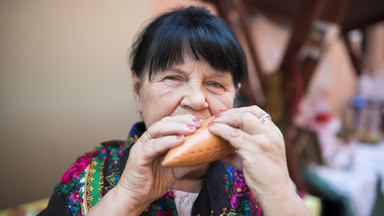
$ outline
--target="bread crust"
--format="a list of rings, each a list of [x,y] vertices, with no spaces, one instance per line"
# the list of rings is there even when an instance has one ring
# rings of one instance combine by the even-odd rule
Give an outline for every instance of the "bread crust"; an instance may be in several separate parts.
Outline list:
[[[180,145],[176,147],[171,149],[166,155],[162,161],[162,165],[168,167],[173,167],[192,166],[204,164],[209,163],[215,161],[232,153],[234,149],[227,141],[211,133],[208,128],[208,124],[213,121],[213,116],[204,120],[201,126],[192,134],[185,137],[185,141]]]

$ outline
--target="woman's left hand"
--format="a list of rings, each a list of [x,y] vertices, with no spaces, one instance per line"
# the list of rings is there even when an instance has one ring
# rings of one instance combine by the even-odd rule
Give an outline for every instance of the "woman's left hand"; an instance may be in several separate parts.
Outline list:
[[[211,132],[230,142],[231,145],[236,149],[235,153],[223,159],[224,161],[238,169],[243,171],[246,182],[254,197],[260,201],[268,200],[269,196],[279,194],[288,188],[291,190],[293,185],[289,175],[287,166],[284,139],[278,127],[269,119],[262,122],[259,119],[267,113],[257,106],[246,107],[231,109],[221,113],[214,118],[214,124],[209,127]]]

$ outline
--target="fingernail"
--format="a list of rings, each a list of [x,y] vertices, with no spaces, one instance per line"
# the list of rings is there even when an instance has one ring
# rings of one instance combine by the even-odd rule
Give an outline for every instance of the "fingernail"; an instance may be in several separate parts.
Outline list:
[[[182,134],[178,135],[177,135],[176,139],[180,139],[179,140],[184,138],[184,135],[180,135]]]
[[[188,123],[187,127],[192,130],[193,130],[197,127],[194,125],[189,125]]]
[[[216,115],[215,114],[214,119],[216,119],[220,117],[219,113],[218,115]]]
[[[228,110],[222,110],[224,109],[218,111],[221,113],[222,113]]]
[[[198,117],[195,117],[195,118],[191,120],[197,125],[201,125],[201,124],[203,121],[203,119]]]
[[[214,122],[210,122],[208,125],[208,127],[210,127],[214,125]]]

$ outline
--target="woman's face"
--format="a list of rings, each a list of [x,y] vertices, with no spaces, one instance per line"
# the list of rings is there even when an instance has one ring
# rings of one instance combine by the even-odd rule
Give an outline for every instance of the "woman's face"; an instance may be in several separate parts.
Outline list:
[[[172,116],[176,115],[189,114],[204,118],[217,114],[222,110],[226,109],[233,106],[234,99],[236,94],[232,78],[230,73],[214,70],[208,63],[201,61],[196,61],[186,58],[183,65],[174,65],[163,71],[152,75],[151,80],[148,79],[147,72],[141,83],[139,78],[133,75],[133,79],[134,91],[137,109],[142,115],[147,128],[156,122],[167,116]]]

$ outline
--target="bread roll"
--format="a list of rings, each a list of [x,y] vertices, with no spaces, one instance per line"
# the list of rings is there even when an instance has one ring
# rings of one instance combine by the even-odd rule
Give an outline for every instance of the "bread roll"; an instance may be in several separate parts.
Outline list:
[[[211,162],[219,159],[223,157],[228,155],[234,151],[233,147],[225,140],[211,133],[208,128],[208,124],[213,121],[213,116],[204,120],[201,126],[192,134],[185,137],[185,141],[180,145],[170,150],[166,155],[162,162],[162,166],[172,167],[191,166],[203,164]]]

